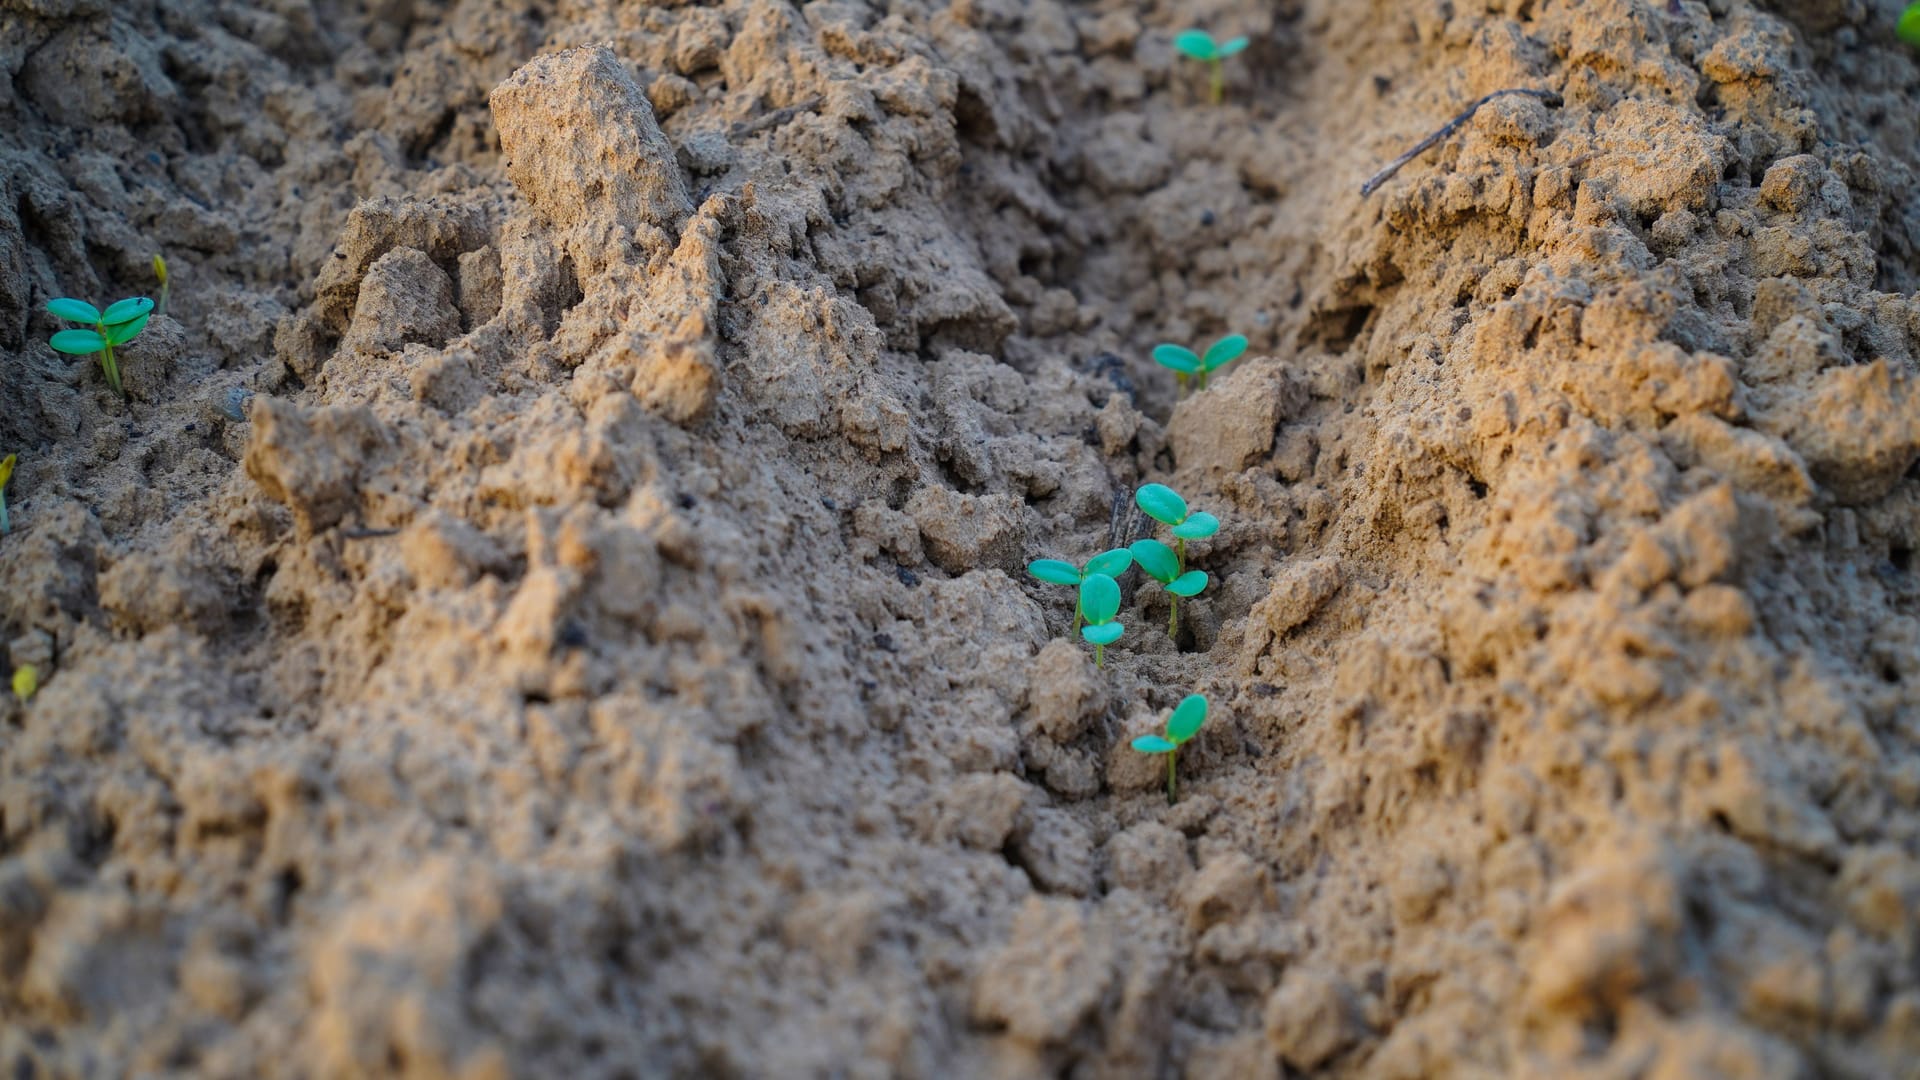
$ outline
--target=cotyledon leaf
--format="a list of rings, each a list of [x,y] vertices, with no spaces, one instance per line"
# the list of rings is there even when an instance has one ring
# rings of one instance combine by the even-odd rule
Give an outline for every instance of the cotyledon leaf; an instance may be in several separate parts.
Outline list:
[[[1176,744],[1159,735],[1146,735],[1135,738],[1130,745],[1136,750],[1147,753],[1161,753],[1170,752],[1176,749]]]
[[[1163,583],[1172,582],[1180,573],[1178,558],[1173,550],[1159,540],[1143,539],[1132,544],[1132,553],[1135,560],[1148,575]]]
[[[1194,59],[1206,61],[1217,59],[1219,55],[1219,50],[1211,35],[1201,30],[1194,29],[1181,32],[1174,38],[1173,43],[1180,52]]]
[[[1082,611],[1089,622],[1097,625],[1110,622],[1118,613],[1121,596],[1117,583],[1110,576],[1099,574],[1090,574],[1081,582],[1080,604]]]
[[[1101,646],[1111,645],[1124,635],[1124,626],[1117,622],[1109,622],[1098,625],[1090,625],[1082,628],[1081,634],[1089,643]]]
[[[1219,531],[1220,523],[1216,517],[1206,512],[1194,512],[1179,524],[1174,526],[1171,531],[1175,537],[1190,540],[1204,539],[1212,536]]]
[[[1152,352],[1153,359],[1162,366],[1183,374],[1194,374],[1201,369],[1201,357],[1189,349],[1174,344],[1162,344],[1155,347]]]
[[[1187,572],[1166,585],[1166,590],[1175,595],[1183,597],[1192,597],[1204,590],[1208,582],[1208,576],[1204,571],[1195,570]]]
[[[1107,551],[1088,560],[1085,573],[1090,574],[1102,574],[1109,577],[1116,578],[1131,566],[1133,559],[1132,552],[1124,547]]]
[[[1204,695],[1194,694],[1186,697],[1176,706],[1168,720],[1167,735],[1175,744],[1182,744],[1192,739],[1204,723],[1207,713],[1208,703]]]
[[[88,355],[102,351],[107,345],[106,339],[94,330],[71,329],[57,332],[50,337],[50,345],[57,351],[73,355]]]
[[[47,303],[47,310],[59,318],[69,321],[85,323],[91,325],[99,322],[102,314],[91,303],[71,298],[56,298]]]
[[[1184,499],[1172,489],[1164,485],[1155,483],[1143,486],[1136,494],[1136,504],[1152,518],[1165,524],[1176,525],[1185,520],[1188,515],[1188,508]]]
[[[1042,559],[1029,564],[1028,571],[1034,577],[1044,582],[1065,585],[1079,585],[1082,580],[1082,573],[1070,564],[1062,560]]]
[[[143,314],[128,322],[104,326],[105,336],[110,343],[117,346],[130,340],[141,332],[146,326],[150,318],[150,314]]]
[[[1201,361],[1204,370],[1211,372],[1238,358],[1246,352],[1249,344],[1248,339],[1242,335],[1230,335],[1217,341],[1208,348]]]
[[[119,301],[110,306],[98,319],[100,325],[110,327],[140,319],[150,315],[154,308],[154,301],[145,297],[134,297]]]

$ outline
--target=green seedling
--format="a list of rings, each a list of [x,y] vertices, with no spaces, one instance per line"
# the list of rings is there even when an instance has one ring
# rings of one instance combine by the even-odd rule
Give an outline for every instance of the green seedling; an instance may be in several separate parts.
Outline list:
[[[163,256],[156,252],[152,258],[152,266],[158,285],[159,297],[155,309],[155,313],[164,315],[166,311],[169,293],[169,278],[167,265]]]
[[[1198,570],[1182,572],[1179,556],[1174,550],[1158,540],[1144,539],[1133,544],[1131,550],[1134,559],[1148,575],[1159,581],[1170,595],[1171,612],[1168,630],[1169,637],[1177,637],[1179,599],[1197,596],[1208,584],[1208,574]]]
[[[1197,354],[1185,347],[1171,344],[1162,344],[1155,347],[1151,354],[1157,363],[1174,371],[1180,388],[1184,392],[1189,377],[1194,377],[1197,390],[1206,390],[1208,374],[1239,358],[1248,348],[1248,339],[1242,335],[1229,335],[1213,343],[1204,354]]]
[[[1153,519],[1169,526],[1176,541],[1175,550],[1179,571],[1183,573],[1185,568],[1186,541],[1209,538],[1218,532],[1220,524],[1216,516],[1203,512],[1190,512],[1185,500],[1169,487],[1159,484],[1148,484],[1139,489],[1136,495],[1136,504]]]
[[[1121,598],[1119,587],[1112,577],[1104,574],[1092,573],[1087,575],[1081,585],[1079,606],[1088,624],[1079,632],[1085,640],[1094,645],[1097,666],[1104,668],[1104,648],[1117,642],[1124,633],[1124,627],[1116,619],[1119,610]]]
[[[1177,34],[1173,41],[1176,49],[1187,57],[1210,64],[1210,102],[1217,105],[1222,102],[1224,91],[1224,73],[1223,60],[1244,50],[1249,44],[1248,37],[1237,37],[1217,43],[1209,33],[1196,29],[1191,29]]]
[[[0,460],[0,534],[10,532],[10,522],[5,500],[5,487],[9,481],[17,463],[17,454],[8,454],[4,460]]]
[[[1062,560],[1042,559],[1028,565],[1030,575],[1043,582],[1079,587],[1087,575],[1102,574],[1115,579],[1131,565],[1132,555],[1128,549],[1113,549],[1089,559],[1084,569],[1080,569]],[[1084,619],[1084,613],[1077,599],[1073,631],[1079,633]]]
[[[1903,42],[1915,47],[1920,47],[1920,2],[1908,5],[1899,18],[1896,28],[1897,35]]]
[[[1171,713],[1167,722],[1165,735],[1146,735],[1134,739],[1131,744],[1135,750],[1145,753],[1165,753],[1167,757],[1168,779],[1168,804],[1173,805],[1177,799],[1177,749],[1195,737],[1205,722],[1208,706],[1207,698],[1194,693],[1182,700]]]
[[[155,307],[154,302],[145,296],[120,300],[103,313],[87,302],[68,298],[53,299],[46,308],[57,317],[67,321],[86,324],[88,329],[67,329],[54,333],[49,344],[57,351],[71,355],[98,355],[110,387],[124,399],[125,395],[113,349],[129,341],[145,328]]]
[[[37,669],[33,664],[23,664],[12,673],[11,684],[13,692],[22,703],[28,702],[37,691],[39,684]]]

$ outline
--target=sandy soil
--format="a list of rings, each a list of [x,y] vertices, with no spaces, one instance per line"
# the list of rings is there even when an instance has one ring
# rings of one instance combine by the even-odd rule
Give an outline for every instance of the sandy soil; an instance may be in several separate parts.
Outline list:
[[[5,661],[40,667],[39,696],[0,712],[0,1062],[9,1076],[1920,1077],[1920,1007],[1920,233],[1920,62],[1891,38],[1895,2],[1694,0],[659,2],[484,0],[0,0],[0,452],[19,452],[0,564]],[[1169,482],[1226,523],[1193,557],[1215,580],[1168,641],[1160,587],[1127,583],[1127,636],[1100,670],[1070,634],[1071,595],[1021,570],[1147,535],[1130,492]],[[173,265],[172,308],[124,353],[130,400],[48,346],[47,298],[151,293],[154,250]],[[1157,762],[1125,747],[1196,690],[1215,704],[1170,808]],[[1148,348],[1242,331],[1254,350],[1207,391],[1181,400]],[[1563,104],[1507,96],[1366,200],[1358,183],[1473,97],[1510,86],[1557,91]],[[1191,24],[1252,37],[1217,108],[1169,39]]]

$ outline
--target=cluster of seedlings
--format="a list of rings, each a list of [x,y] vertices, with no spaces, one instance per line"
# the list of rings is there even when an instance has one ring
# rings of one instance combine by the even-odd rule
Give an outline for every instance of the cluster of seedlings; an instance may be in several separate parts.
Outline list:
[[[1119,641],[1126,630],[1118,620],[1122,597],[1117,578],[1135,564],[1162,586],[1170,600],[1169,637],[1177,637],[1179,600],[1199,595],[1209,584],[1207,572],[1186,567],[1186,543],[1216,535],[1221,524],[1213,514],[1192,511],[1184,498],[1168,486],[1156,483],[1145,485],[1135,493],[1135,502],[1149,517],[1169,528],[1174,544],[1147,537],[1126,547],[1109,550],[1093,557],[1082,566],[1055,559],[1040,559],[1028,565],[1029,574],[1045,583],[1076,587],[1074,630],[1093,647],[1097,666],[1104,668],[1105,649]],[[1207,700],[1196,693],[1185,698],[1170,716],[1164,735],[1144,736],[1133,741],[1133,748],[1144,753],[1165,753],[1168,761],[1168,803],[1177,798],[1177,749],[1196,736],[1206,718]]]

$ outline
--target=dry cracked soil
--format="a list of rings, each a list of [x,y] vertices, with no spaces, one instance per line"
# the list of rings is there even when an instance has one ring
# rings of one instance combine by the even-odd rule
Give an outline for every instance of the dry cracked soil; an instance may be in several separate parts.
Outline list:
[[[829,0],[0,0],[0,452],[19,453],[0,550],[0,646],[41,673],[38,695],[0,707],[0,1066],[8,1077],[1920,1077],[1920,125],[1920,61],[1890,33],[1900,4],[1857,0]],[[1169,640],[1161,587],[1127,577],[1121,642],[1100,669],[1072,635],[1072,594],[1023,571],[1149,535],[1131,493],[1168,482],[1225,524],[1190,554],[1212,579]],[[124,352],[125,401],[89,362],[51,352],[48,298],[152,294],[155,251],[171,265],[170,305]],[[1159,761],[1127,748],[1191,691],[1214,705],[1168,805]],[[1205,391],[1183,395],[1148,350],[1240,331],[1253,349]],[[1191,25],[1250,37],[1217,107],[1171,37]],[[1441,145],[1364,199],[1359,182],[1480,95],[1512,87]]]

